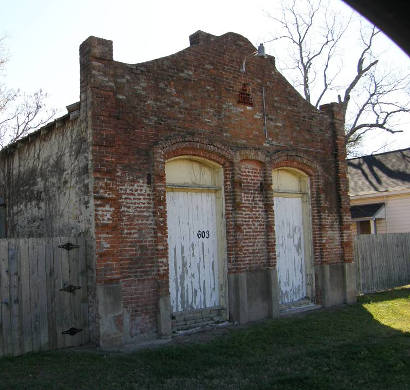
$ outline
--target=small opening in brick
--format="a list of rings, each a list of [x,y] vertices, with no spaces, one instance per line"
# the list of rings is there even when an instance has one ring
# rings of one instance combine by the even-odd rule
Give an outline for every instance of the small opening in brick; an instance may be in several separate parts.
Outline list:
[[[247,83],[243,83],[241,90],[239,92],[238,98],[238,102],[239,104],[243,104],[249,106],[253,106],[253,101],[251,95],[249,86]]]

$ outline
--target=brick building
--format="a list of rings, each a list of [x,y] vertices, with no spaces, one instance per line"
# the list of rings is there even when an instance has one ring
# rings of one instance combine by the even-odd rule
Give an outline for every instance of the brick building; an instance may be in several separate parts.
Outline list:
[[[274,58],[255,51],[251,43],[239,34],[228,33],[218,37],[199,31],[190,36],[190,47],[170,56],[134,65],[114,61],[111,41],[90,36],[80,47],[80,102],[67,107],[68,114],[1,152],[3,214],[6,218],[7,237],[32,237],[86,234],[89,239],[89,316],[92,339],[105,348],[168,336],[175,330],[201,323],[220,320],[245,322],[279,316],[281,309],[295,305],[315,303],[328,306],[355,301],[355,274],[353,266],[345,156],[343,111],[337,103],[325,105],[318,111],[304,100],[276,69]]]

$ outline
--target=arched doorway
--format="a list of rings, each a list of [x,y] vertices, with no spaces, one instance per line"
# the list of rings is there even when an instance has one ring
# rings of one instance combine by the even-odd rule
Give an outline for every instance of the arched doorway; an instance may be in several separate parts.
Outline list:
[[[221,166],[207,160],[190,156],[181,156],[166,162],[165,173],[166,171],[168,244],[170,299],[173,313],[197,311],[207,311],[214,315],[209,309],[214,309],[219,312],[226,307],[226,259],[223,196],[223,170]]]
[[[310,203],[310,192],[309,177],[301,171],[290,168],[273,169],[272,177],[274,198],[274,210],[277,266],[279,289],[279,303],[283,305],[293,304],[307,300],[312,300],[314,292],[312,254],[312,237]]]

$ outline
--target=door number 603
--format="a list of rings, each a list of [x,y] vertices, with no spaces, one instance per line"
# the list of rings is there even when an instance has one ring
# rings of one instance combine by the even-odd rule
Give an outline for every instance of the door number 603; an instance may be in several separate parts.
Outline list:
[[[197,237],[200,238],[204,238],[202,239],[207,238],[207,240],[210,236],[210,234],[209,230],[199,230],[197,233]]]

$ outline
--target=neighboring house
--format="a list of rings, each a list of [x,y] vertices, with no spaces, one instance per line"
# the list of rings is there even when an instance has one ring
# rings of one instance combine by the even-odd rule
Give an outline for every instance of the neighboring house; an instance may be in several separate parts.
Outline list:
[[[219,37],[199,31],[190,36],[190,47],[170,56],[139,64],[127,64],[114,61],[112,41],[91,37],[80,46],[80,101],[67,107],[68,114],[3,150],[0,154],[2,213],[7,219],[0,230],[8,237],[87,236],[89,312],[92,339],[102,347],[118,346],[166,336],[187,325],[220,320],[245,322],[279,316],[280,308],[304,303],[328,306],[355,301],[356,295],[348,196],[343,107],[336,103],[325,105],[318,110],[305,101],[277,70],[274,57],[256,53],[253,45],[244,37],[230,32]]]
[[[352,230],[353,234],[376,234],[389,233],[410,232],[410,148],[356,158],[348,159],[349,191],[351,206]]]

